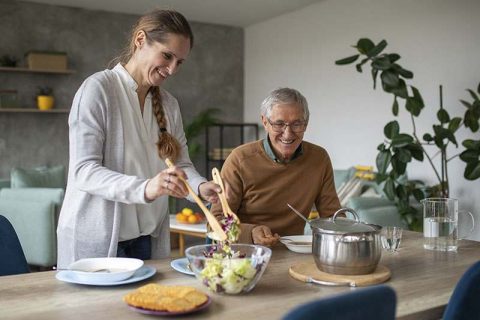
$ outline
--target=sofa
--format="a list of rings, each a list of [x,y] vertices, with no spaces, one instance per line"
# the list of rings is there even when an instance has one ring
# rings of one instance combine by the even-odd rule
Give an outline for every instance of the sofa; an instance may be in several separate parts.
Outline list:
[[[12,169],[10,180],[4,179],[0,181],[0,214],[6,217],[12,224],[17,234],[29,265],[45,268],[50,268],[56,264],[56,227],[60,208],[64,197],[65,181],[65,169],[62,165],[57,167],[43,167],[32,169],[26,169],[16,168]]]
[[[359,179],[359,186],[356,191],[349,195],[342,204],[342,206],[350,208],[354,210],[358,214],[360,221],[367,223],[376,224],[382,226],[396,226],[408,229],[406,222],[402,220],[397,208],[394,203],[387,198],[384,193],[382,187],[377,184],[374,180],[363,179]],[[335,169],[334,172],[335,185],[337,192],[346,183],[353,178],[358,170],[357,168],[353,167],[348,169]],[[353,218],[353,216],[349,214],[349,218]]]

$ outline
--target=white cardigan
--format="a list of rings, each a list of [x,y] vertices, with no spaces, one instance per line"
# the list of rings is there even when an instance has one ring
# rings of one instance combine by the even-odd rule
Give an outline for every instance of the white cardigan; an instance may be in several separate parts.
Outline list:
[[[128,87],[121,84],[120,74],[122,66],[118,65],[113,69],[96,73],[85,80],[75,95],[69,117],[69,128],[70,154],[68,180],[65,197],[61,211],[57,230],[58,246],[58,268],[65,268],[71,263],[82,258],[116,256],[122,208],[122,203],[130,204],[134,203],[145,204],[144,191],[148,180],[124,174],[124,141],[120,103],[126,103],[120,97],[124,96],[123,90],[136,90],[136,83],[132,80]],[[161,89],[162,102],[167,120],[167,129],[179,142],[182,148],[176,164],[185,171],[193,189],[197,190],[200,183],[206,181],[194,168],[189,158],[178,101],[165,90]],[[167,215],[160,227],[160,235],[156,238],[152,238],[152,258],[160,258],[170,255],[169,219]]]

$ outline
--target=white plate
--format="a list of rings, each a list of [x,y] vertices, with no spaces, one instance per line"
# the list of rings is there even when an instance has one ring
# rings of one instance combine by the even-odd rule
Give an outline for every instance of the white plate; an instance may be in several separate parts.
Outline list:
[[[110,283],[125,280],[133,276],[134,272],[143,266],[144,262],[140,259],[117,257],[102,257],[100,258],[91,258],[81,259],[72,263],[68,266],[68,270],[74,273],[76,278],[80,281],[87,281],[99,283],[100,282],[105,282]]]
[[[292,236],[285,236],[280,238],[280,242],[284,244],[290,250],[294,252],[301,253],[312,253],[312,235],[296,235]],[[299,242],[304,243],[309,243],[307,244],[296,244]]]
[[[178,258],[180,259],[173,260],[170,264],[173,269],[181,273],[183,273],[189,275],[194,275],[194,272],[192,271],[187,267],[189,262],[187,258]]]
[[[77,278],[75,273],[68,270],[60,271],[56,273],[56,277],[58,280],[70,283],[87,285],[102,286],[113,286],[127,284],[137,282],[152,277],[156,273],[156,269],[150,266],[143,266],[135,272],[132,277],[122,281],[108,282],[101,282],[89,280],[81,280]]]

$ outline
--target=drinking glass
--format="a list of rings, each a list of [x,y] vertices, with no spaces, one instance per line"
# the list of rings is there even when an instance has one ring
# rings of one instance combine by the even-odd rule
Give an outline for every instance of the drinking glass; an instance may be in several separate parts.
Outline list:
[[[402,236],[402,228],[393,226],[384,226],[386,227],[382,227],[381,234],[381,239],[382,247],[386,250],[390,252],[396,252],[399,248]]]
[[[447,198],[427,198],[421,201],[423,205],[423,213],[424,221],[423,225],[424,231],[424,249],[443,251],[456,251],[458,247],[459,234],[458,233],[458,220],[459,216],[458,201],[457,199]],[[464,211],[460,213],[468,214],[471,218],[471,228],[470,232],[472,232],[474,228],[474,218],[471,212]]]

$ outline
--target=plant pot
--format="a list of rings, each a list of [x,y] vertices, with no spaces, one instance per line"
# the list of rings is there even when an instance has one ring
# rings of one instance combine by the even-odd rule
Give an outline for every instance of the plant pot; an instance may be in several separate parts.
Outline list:
[[[54,106],[54,97],[52,96],[48,96],[40,95],[38,96],[37,97],[37,105],[38,109],[43,110],[49,110],[53,108]]]

